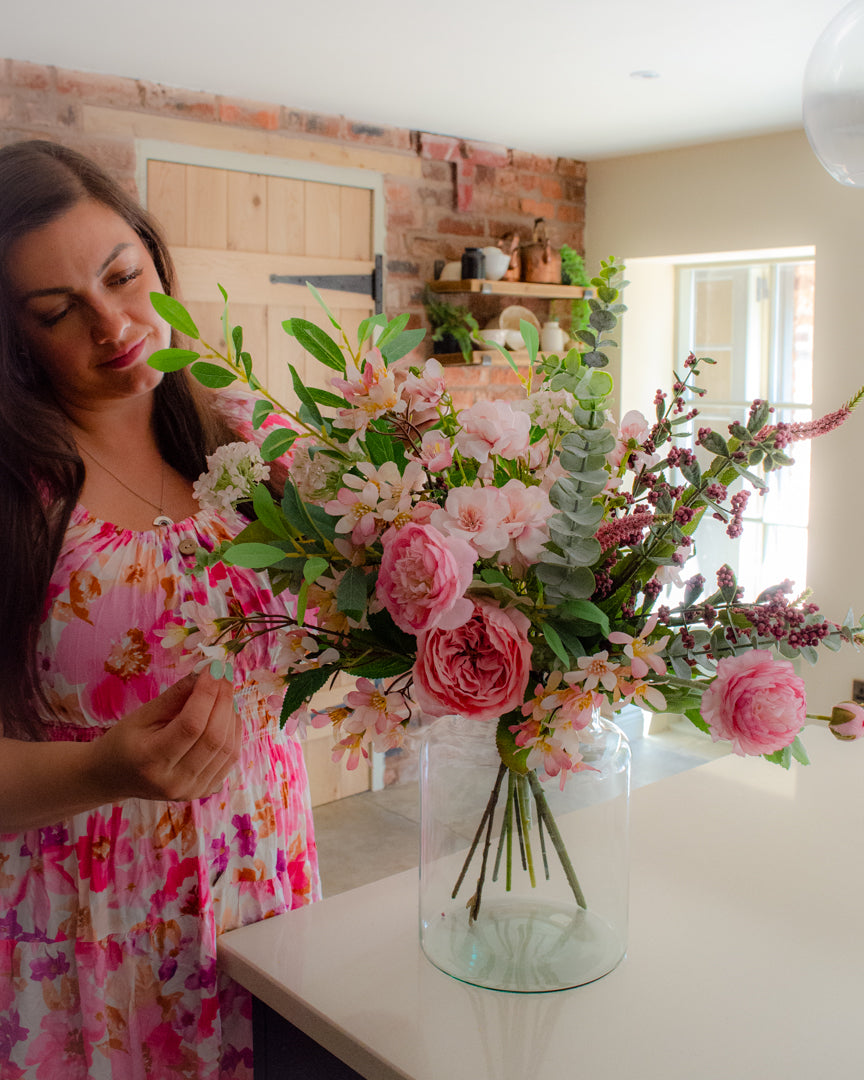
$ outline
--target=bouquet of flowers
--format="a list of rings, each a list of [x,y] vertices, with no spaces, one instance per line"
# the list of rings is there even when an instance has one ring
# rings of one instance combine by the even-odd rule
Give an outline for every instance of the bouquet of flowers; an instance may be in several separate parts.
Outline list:
[[[520,325],[530,359],[521,401],[483,400],[457,411],[436,359],[413,365],[409,356],[425,332],[406,329],[408,316],[367,318],[351,342],[316,292],[333,333],[300,318],[282,325],[321,365],[327,388],[306,385],[291,366],[298,410],[277,403],[255,376],[240,328],[230,326],[225,308],[225,354],[209,347],[158,352],[150,362],[164,371],[191,364],[192,374],[211,387],[240,381],[258,395],[252,423],[259,428],[271,414],[285,418],[261,442],[222,448],[197,486],[198,499],[248,506],[252,521],[234,541],[198,555],[199,570],[220,561],[268,571],[273,591],[297,598],[285,615],[212,613],[202,657],[221,666],[259,634],[279,634],[283,667],[278,674],[282,721],[293,730],[306,723],[332,725],[335,758],[354,768],[363,754],[398,747],[416,710],[430,716],[458,714],[491,726],[504,767],[523,777],[567,777],[584,768],[579,737],[598,709],[611,713],[628,703],[681,713],[714,739],[728,740],[736,753],[761,755],[784,766],[807,758],[798,736],[807,719],[804,687],[790,660],[858,641],[862,629],[850,615],[842,625],[825,620],[806,593],[793,598],[787,581],[746,602],[729,566],[721,566],[710,586],[701,574],[680,579],[703,520],[717,518],[737,537],[748,495],[736,482],[764,491],[769,472],[791,464],[789,446],[841,424],[864,393],[822,420],[801,424],[773,423],[768,402],[754,400],[747,419],[722,433],[698,424],[699,370],[713,360],[688,356],[668,395],[657,391],[652,421],[632,412],[617,426],[603,410],[612,388],[605,351],[621,313],[622,267],[612,258],[593,280],[589,323],[567,355],[543,355],[533,326]],[[340,672],[357,679],[342,706],[310,716],[309,699]],[[846,702],[825,719],[839,738],[864,734],[864,709]],[[177,300],[154,293],[156,310],[177,329],[198,341],[198,329]],[[267,483],[268,462],[290,455],[290,469],[280,497]],[[201,642],[204,623],[188,611],[190,641]],[[680,603],[661,603],[668,583],[684,586]]]

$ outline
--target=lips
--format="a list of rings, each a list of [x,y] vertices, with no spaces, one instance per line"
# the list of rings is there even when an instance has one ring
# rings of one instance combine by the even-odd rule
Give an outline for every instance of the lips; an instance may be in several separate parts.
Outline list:
[[[139,359],[143,352],[146,341],[146,338],[142,338],[127,350],[116,355],[102,365],[116,370],[120,370],[133,364]]]

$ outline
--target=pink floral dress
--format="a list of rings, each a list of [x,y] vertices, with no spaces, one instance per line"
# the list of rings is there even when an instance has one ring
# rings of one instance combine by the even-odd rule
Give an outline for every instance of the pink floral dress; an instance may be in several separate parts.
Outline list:
[[[221,933],[318,899],[320,890],[306,774],[299,743],[280,732],[278,705],[265,676],[273,643],[264,637],[236,657],[234,698],[246,724],[242,757],[218,794],[188,803],[131,799],[19,834],[0,834],[0,1080],[139,1080],[226,1080],[252,1076],[251,1003],[247,993],[216,971],[216,937]],[[89,740],[181,678],[195,663],[171,628],[183,622],[179,605],[192,601],[224,612],[226,606],[263,610],[277,605],[262,574],[221,565],[200,576],[189,574],[196,557],[180,550],[233,537],[245,523],[234,511],[207,511],[163,529],[136,533],[92,518],[81,506],[75,510],[53,578],[39,651],[53,716],[52,739]]]

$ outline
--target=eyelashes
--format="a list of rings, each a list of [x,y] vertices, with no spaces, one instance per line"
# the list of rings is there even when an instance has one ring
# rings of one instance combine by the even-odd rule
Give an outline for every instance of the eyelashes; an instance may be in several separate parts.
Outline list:
[[[131,283],[143,274],[143,268],[137,267],[130,270],[125,271],[107,281],[107,288],[120,288]],[[37,320],[42,327],[50,329],[58,324],[75,306],[74,301],[61,310],[45,315],[37,315]]]

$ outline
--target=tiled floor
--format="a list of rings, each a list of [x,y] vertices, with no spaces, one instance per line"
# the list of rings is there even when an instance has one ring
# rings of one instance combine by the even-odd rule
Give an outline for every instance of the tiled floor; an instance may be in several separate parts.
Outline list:
[[[318,807],[314,813],[324,896],[330,896],[416,866],[419,860],[419,793],[416,775],[416,747],[409,747],[404,752],[406,759],[400,772],[401,780],[376,792],[366,792]],[[635,709],[621,724],[630,739],[632,758],[631,785],[638,787],[696,766],[728,752],[728,744],[715,744],[686,722],[655,735],[642,735],[642,713]]]

